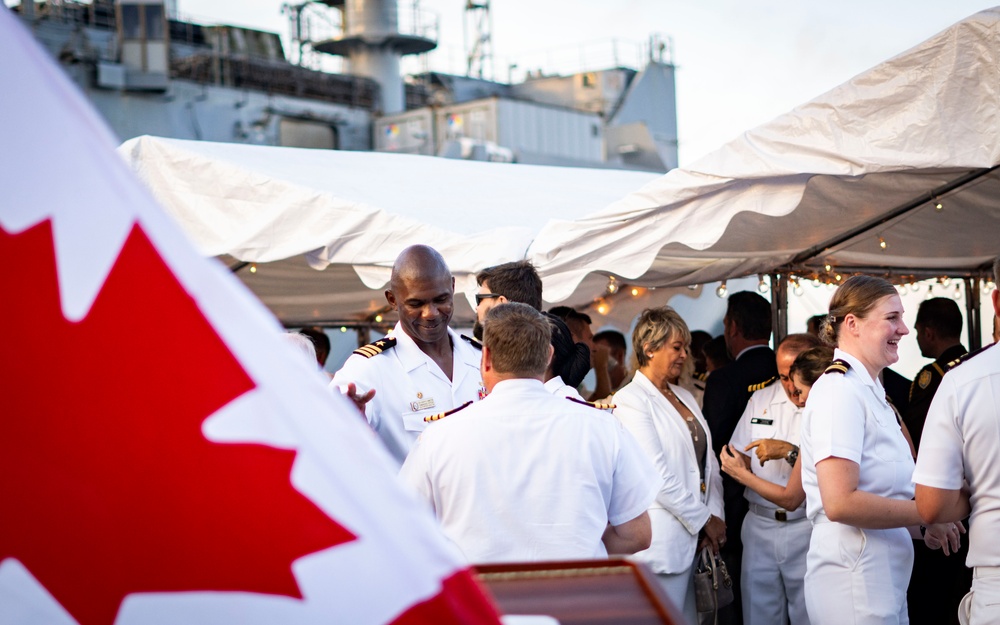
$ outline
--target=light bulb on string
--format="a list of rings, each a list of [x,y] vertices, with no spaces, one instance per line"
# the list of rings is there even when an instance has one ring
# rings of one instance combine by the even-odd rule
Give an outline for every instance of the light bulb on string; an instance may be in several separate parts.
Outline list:
[[[252,273],[256,273],[257,272],[257,268],[255,263],[252,263],[249,270],[251,274]]]
[[[600,299],[596,308],[597,312],[602,315],[607,315],[610,308],[608,304],[604,299]]]
[[[760,294],[765,294],[769,291],[769,286],[763,274],[759,274],[759,280],[757,289]]]
[[[346,333],[347,331],[347,327],[345,326],[341,326],[340,330],[342,333]]]
[[[942,211],[944,207],[942,201],[939,199],[935,198],[933,204],[936,212],[940,212]]]
[[[619,289],[619,287],[614,276],[609,276],[609,281],[607,287],[607,292],[610,294],[615,294]]]
[[[794,295],[799,296],[803,295],[803,290],[799,278],[794,278],[790,280],[792,287],[792,291]]]
[[[831,272],[832,268],[833,267],[829,264],[825,264],[824,267],[824,268],[827,273]]]
[[[376,323],[380,323],[383,321],[383,317],[381,314],[377,314],[374,319]]]
[[[631,295],[634,297],[638,297],[640,293],[640,292],[639,288],[635,287],[634,286],[631,290]]]
[[[725,298],[727,294],[727,288],[726,281],[724,281],[716,288],[716,295],[720,298]]]
[[[961,286],[960,282],[955,284],[955,289],[953,294],[953,298],[956,300],[961,300],[962,298],[962,293]]]
[[[884,237],[880,235],[879,234],[878,239],[879,247],[883,250],[887,249],[888,245]]]

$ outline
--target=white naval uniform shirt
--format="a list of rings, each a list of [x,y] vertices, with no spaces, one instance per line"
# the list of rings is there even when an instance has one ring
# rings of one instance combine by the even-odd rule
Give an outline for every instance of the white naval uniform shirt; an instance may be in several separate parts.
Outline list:
[[[573,398],[584,402],[584,399],[577,389],[566,384],[560,376],[556,376],[544,383],[544,388],[550,393],[560,397]]]
[[[836,349],[833,358],[846,360],[851,365],[846,374],[830,373],[822,375],[811,388],[802,421],[800,462],[804,463],[802,469],[803,488],[806,494],[807,515],[814,524],[825,519],[816,473],[816,463],[832,456],[848,459],[860,465],[858,489],[889,498],[904,500],[912,499],[914,491],[912,477],[914,465],[909,446],[903,435],[894,412],[886,400],[885,391],[880,381],[872,379],[860,361],[846,352]]]
[[[372,427],[400,465],[404,461],[418,435],[427,427],[424,417],[450,410],[466,402],[478,400],[483,386],[480,371],[481,352],[448,328],[453,348],[453,372],[451,381],[433,360],[421,350],[397,323],[390,335],[398,340],[394,347],[369,358],[358,354],[352,355],[335,375],[330,387],[345,386],[351,382],[356,384],[359,395],[373,388],[377,391],[374,397],[366,406],[366,416]]]
[[[485,399],[440,420],[422,434],[400,471],[400,478],[430,504],[448,536],[472,563],[603,558],[608,554],[601,539],[607,524],[620,525],[641,515],[653,501],[659,486],[658,476],[636,441],[611,414],[549,393],[538,379],[513,379],[499,382]]]
[[[798,446],[800,439],[801,411],[788,397],[780,381],[776,381],[768,386],[753,393],[743,414],[734,431],[730,443],[733,447],[751,458],[750,466],[752,473],[770,482],[783,486],[787,483],[794,467],[783,459],[768,460],[762,467],[754,451],[744,452],[745,446],[758,439],[774,439],[783,440]],[[775,505],[764,498],[750,488],[745,488],[745,495],[749,502],[771,509],[776,509]]]
[[[1000,430],[1000,347],[993,346],[946,373],[929,409],[913,478],[916,483],[935,488],[950,490],[961,489],[963,481],[968,481],[972,511],[970,521],[968,566],[1000,566],[1000,474],[1000,446],[997,441]]]

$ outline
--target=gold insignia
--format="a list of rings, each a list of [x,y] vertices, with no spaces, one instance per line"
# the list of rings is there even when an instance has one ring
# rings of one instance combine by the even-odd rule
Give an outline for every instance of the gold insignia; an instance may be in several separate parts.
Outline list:
[[[565,397],[569,400],[576,403],[600,410],[614,410],[617,406],[609,401],[605,400],[599,400],[592,402],[571,397]]]
[[[384,338],[354,350],[353,353],[368,358],[375,356],[395,346],[397,341],[392,336]]]
[[[841,359],[837,359],[832,362],[827,368],[824,373],[835,373],[846,374],[850,368],[850,364],[846,361]]]
[[[472,401],[468,401],[461,405],[448,411],[447,411],[424,417],[424,422],[429,423],[442,419],[455,413],[467,407],[473,403]]]
[[[416,394],[417,399],[422,399],[423,395],[422,392],[418,391]]]
[[[748,386],[748,392],[752,393],[765,388],[769,386],[775,382],[779,378],[773,377],[766,381]]]
[[[917,383],[921,389],[926,389],[930,385],[933,376],[929,370],[923,370],[918,377]]]

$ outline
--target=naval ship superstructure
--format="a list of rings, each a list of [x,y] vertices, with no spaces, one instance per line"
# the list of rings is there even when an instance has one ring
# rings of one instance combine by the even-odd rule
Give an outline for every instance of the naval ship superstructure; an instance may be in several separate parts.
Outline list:
[[[178,16],[171,0],[22,1],[12,9],[94,104],[121,140],[147,134],[172,138],[344,150],[374,150],[492,161],[666,171],[677,166],[677,133],[674,72],[667,38],[651,38],[641,67],[617,62],[609,67],[558,74],[530,70],[521,82],[497,81],[469,72],[463,74],[435,71],[425,62],[426,70],[404,77],[400,69],[403,57],[431,54],[437,46],[437,22],[414,2],[401,7],[396,0],[317,0],[283,7],[290,20],[297,63],[289,62],[279,34],[230,25],[198,23]],[[306,66],[304,52],[341,58],[342,72],[323,71]],[[304,28],[304,20],[322,14],[328,29]],[[488,10],[488,2],[474,5]]]

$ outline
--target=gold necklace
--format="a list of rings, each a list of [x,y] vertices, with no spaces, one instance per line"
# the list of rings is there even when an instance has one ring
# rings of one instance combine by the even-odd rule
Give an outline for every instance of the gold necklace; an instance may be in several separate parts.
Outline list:
[[[687,423],[690,431],[695,442],[699,440],[697,427],[693,425],[695,418],[688,410],[689,415],[685,415],[678,409],[678,413]],[[683,406],[683,404],[675,394],[669,387],[662,389],[663,394],[668,398],[668,400],[672,399]]]

